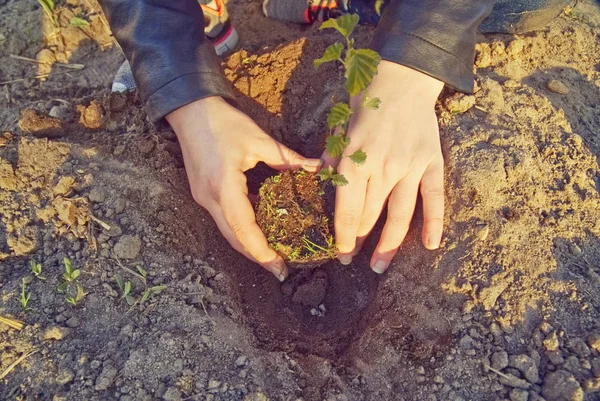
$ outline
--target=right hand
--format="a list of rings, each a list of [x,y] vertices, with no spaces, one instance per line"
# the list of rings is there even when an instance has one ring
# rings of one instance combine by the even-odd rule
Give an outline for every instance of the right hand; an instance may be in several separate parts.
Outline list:
[[[247,116],[219,97],[210,97],[195,101],[168,114],[166,118],[176,133],[181,146],[187,174],[194,200],[209,211],[222,234],[236,250],[272,273],[282,282],[287,276],[288,272],[283,259],[270,247],[262,231],[257,224],[253,208],[248,198],[248,190],[244,172],[254,167],[261,161],[278,170],[294,168],[303,168],[310,172],[318,171],[322,161],[315,159],[307,159],[278,142],[265,133]]]

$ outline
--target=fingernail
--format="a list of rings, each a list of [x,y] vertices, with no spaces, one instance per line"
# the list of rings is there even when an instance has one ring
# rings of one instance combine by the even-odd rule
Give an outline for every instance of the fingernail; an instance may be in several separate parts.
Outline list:
[[[319,159],[306,159],[304,163],[304,166],[307,167],[320,167],[323,163],[323,161]]]
[[[428,249],[433,250],[439,248],[439,241],[436,236],[435,238],[430,235],[427,238],[427,243],[426,241],[427,247]]]
[[[342,255],[338,255],[338,259],[342,265],[347,265],[351,264],[352,260],[352,255],[350,254],[344,254]]]
[[[377,260],[372,266],[372,270],[377,273],[380,274],[382,274],[387,270],[389,263],[383,260]]]
[[[276,274],[276,276],[280,282],[281,282],[285,281],[286,277],[284,273],[283,272],[279,272],[281,273]]]

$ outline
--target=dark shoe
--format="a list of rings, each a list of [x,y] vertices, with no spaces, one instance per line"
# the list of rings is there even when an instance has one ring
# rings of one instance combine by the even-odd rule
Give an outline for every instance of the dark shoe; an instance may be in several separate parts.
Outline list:
[[[533,31],[542,28],[556,18],[572,0],[525,0],[521,1],[507,0],[496,0],[494,6],[492,13],[483,21],[478,30],[483,33],[523,33]]]

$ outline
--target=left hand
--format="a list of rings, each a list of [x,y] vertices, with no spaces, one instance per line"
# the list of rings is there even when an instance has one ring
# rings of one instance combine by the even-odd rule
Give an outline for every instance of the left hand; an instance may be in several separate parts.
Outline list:
[[[423,199],[424,222],[422,238],[425,247],[432,250],[438,248],[442,238],[444,209],[443,170],[444,164],[440,144],[438,123],[434,108],[436,100],[443,87],[443,82],[410,68],[388,61],[381,61],[377,74],[368,89],[368,96],[382,100],[379,110],[359,109],[352,118],[348,135],[351,141],[344,154],[349,155],[361,148],[367,155],[367,161],[358,167],[346,156],[339,161],[338,172],[346,177],[350,184],[337,188],[335,210],[335,230],[338,249],[338,258],[342,264],[349,264],[374,226],[387,200],[388,204],[387,219],[378,244],[371,258],[370,267],[379,274],[385,272],[407,233],[414,211],[419,189]],[[336,164],[324,153],[323,158],[326,164]],[[362,94],[352,100],[358,107],[362,98]]]

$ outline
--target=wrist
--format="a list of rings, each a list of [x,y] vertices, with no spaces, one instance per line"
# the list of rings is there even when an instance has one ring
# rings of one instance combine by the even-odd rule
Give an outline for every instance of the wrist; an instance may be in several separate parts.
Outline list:
[[[374,82],[378,85],[383,85],[392,90],[411,97],[416,101],[422,100],[433,105],[444,87],[444,82],[417,70],[391,61],[382,60],[378,68],[378,74],[375,78]]]
[[[179,108],[168,114],[165,118],[171,126],[180,140],[187,135],[189,131],[186,127],[197,126],[198,122],[206,121],[212,113],[215,113],[215,109],[221,106],[225,101],[222,97],[216,96],[209,97],[198,99]],[[196,131],[194,135],[198,134]]]

